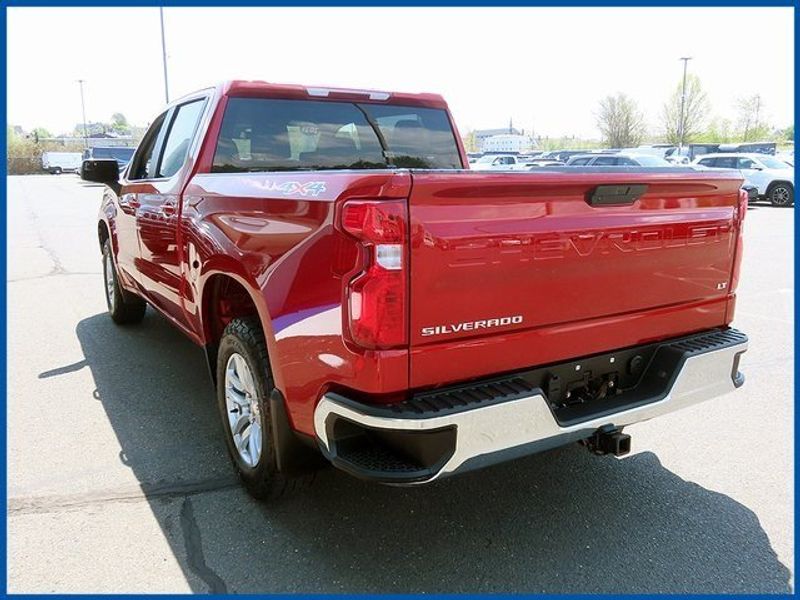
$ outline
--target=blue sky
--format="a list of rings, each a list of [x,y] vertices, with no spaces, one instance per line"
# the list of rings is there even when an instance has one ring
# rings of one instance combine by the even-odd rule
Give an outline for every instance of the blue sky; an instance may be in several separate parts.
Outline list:
[[[170,86],[173,97],[230,78],[261,79],[269,81],[440,93],[447,98],[462,133],[469,129],[505,126],[512,117],[515,125],[542,135],[598,136],[593,117],[600,97],[620,90],[635,98],[645,113],[651,129],[657,130],[662,103],[681,78],[680,56],[693,56],[689,70],[701,77],[716,116],[736,120],[735,98],[760,93],[765,120],[782,128],[793,122],[793,37],[791,8],[370,8],[165,8]],[[85,79],[87,119],[108,120],[113,112],[123,112],[132,123],[146,124],[164,104],[158,8],[9,8],[8,13],[8,121],[26,127],[43,126],[55,133],[70,130],[81,118],[77,78]]]

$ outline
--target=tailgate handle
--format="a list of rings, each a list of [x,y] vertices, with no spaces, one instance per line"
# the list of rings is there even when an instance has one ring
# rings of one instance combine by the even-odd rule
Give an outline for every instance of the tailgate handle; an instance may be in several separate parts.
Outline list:
[[[631,204],[647,192],[648,186],[644,184],[623,184],[619,185],[599,185],[592,191],[587,200],[590,205],[594,206]]]

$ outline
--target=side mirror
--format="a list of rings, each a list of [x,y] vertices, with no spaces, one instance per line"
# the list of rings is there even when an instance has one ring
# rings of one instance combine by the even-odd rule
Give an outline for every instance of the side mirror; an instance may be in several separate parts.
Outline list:
[[[764,168],[758,165],[754,165],[750,168],[757,171],[762,171],[763,169]]]
[[[87,160],[83,161],[80,173],[83,180],[99,183],[107,185],[113,189],[119,186],[119,167],[116,159],[100,159],[98,160]]]

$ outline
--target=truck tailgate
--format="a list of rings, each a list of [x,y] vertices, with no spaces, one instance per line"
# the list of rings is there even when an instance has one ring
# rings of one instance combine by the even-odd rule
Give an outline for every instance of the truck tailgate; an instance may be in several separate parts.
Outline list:
[[[739,180],[728,173],[703,173],[680,169],[672,171],[590,172],[576,169],[572,171],[522,173],[414,172],[409,207],[411,229],[410,272],[410,301],[411,385],[417,387],[468,379],[583,356],[724,325],[733,296],[731,277],[738,232]],[[622,186],[603,190],[619,193],[631,189],[629,197],[617,197],[614,205],[594,196],[599,186]]]

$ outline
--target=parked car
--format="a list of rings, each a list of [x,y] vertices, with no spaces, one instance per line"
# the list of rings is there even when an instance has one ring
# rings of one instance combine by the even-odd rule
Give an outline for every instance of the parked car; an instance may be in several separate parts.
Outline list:
[[[747,142],[743,143],[693,143],[688,145],[688,155],[691,161],[701,156],[719,153],[753,153],[774,155],[776,152],[777,144],[774,142]]]
[[[77,152],[44,152],[42,155],[42,165],[44,170],[56,175],[66,172],[76,172],[80,169],[81,163],[81,153]]]
[[[494,170],[519,170],[525,168],[525,162],[520,156],[508,154],[486,154],[474,162],[470,163],[470,168],[477,171]]]
[[[576,155],[589,153],[591,151],[585,150],[556,150],[554,151],[547,152],[539,156],[538,158],[544,158],[557,160],[561,162],[565,162],[571,157]]]
[[[566,166],[628,166],[651,167],[671,167],[670,163],[661,158],[647,154],[631,155],[633,154],[584,154],[571,157],[566,163]]]
[[[533,159],[533,160],[526,162],[524,170],[531,170],[537,168],[545,167],[549,167],[564,166],[564,163],[560,161],[548,159]]]
[[[79,172],[82,175],[84,165],[89,161],[108,159],[116,160],[118,166],[118,170],[121,171],[127,166],[133,155],[135,148],[125,147],[115,147],[93,147],[85,149],[83,153],[83,158]]]
[[[714,169],[737,170],[747,182],[757,187],[759,198],[767,200],[775,206],[786,207],[794,204],[794,168],[772,156],[756,153],[718,153],[699,157],[691,164],[706,169]]]
[[[112,159],[116,160],[121,168],[126,167],[128,163],[133,155],[135,148],[110,146],[108,147],[93,147],[85,149],[83,153],[83,160]]]
[[[476,172],[469,170],[445,100],[434,94],[404,94],[234,81],[178,99],[155,119],[121,177],[114,160],[89,161],[83,178],[107,184],[94,230],[102,253],[103,289],[111,318],[121,326],[140,322],[148,303],[205,350],[229,455],[245,487],[259,499],[280,494],[291,480],[325,459],[349,474],[376,482],[415,485],[579,440],[595,454],[625,455],[631,448],[624,427],[733,391],[744,383],[738,366],[748,338],[731,327],[741,256],[740,232],[746,204],[737,172],[625,170],[610,183],[609,172]]]
[[[747,193],[748,197],[748,202],[751,202],[757,200],[759,196],[758,189],[755,185],[746,182],[742,185],[742,189]]]

